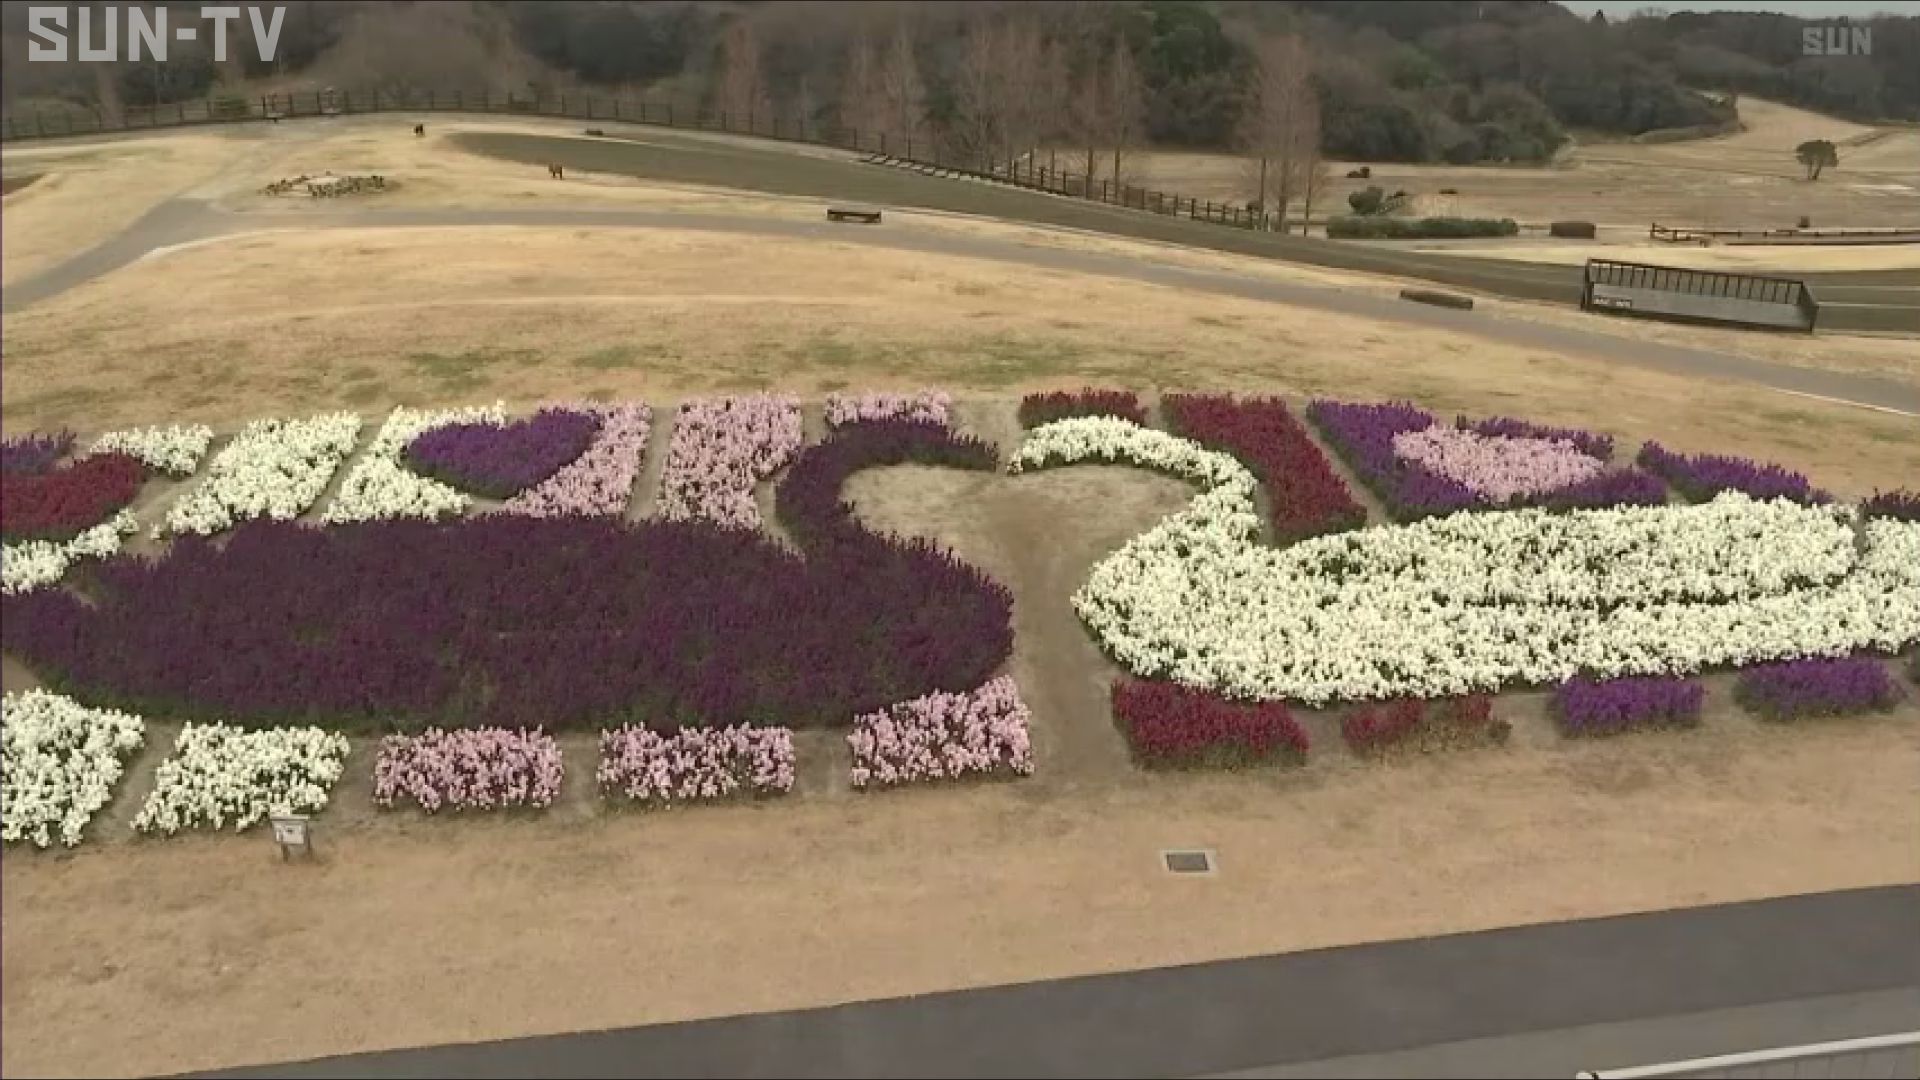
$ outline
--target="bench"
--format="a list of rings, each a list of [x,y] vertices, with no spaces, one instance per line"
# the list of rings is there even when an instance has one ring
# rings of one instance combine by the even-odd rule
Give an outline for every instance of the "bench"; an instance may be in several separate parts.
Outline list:
[[[879,209],[847,207],[828,207],[827,217],[830,222],[854,222],[866,224],[879,224],[882,219],[882,213]]]

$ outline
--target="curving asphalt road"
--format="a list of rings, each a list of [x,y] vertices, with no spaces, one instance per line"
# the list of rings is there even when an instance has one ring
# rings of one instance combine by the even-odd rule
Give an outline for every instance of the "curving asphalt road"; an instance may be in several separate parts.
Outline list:
[[[1133,256],[1030,245],[1011,240],[966,236],[917,227],[911,217],[895,216],[880,227],[831,224],[739,214],[621,209],[506,208],[494,209],[315,208],[309,212],[228,212],[199,199],[179,198],[160,204],[119,235],[52,268],[0,290],[0,311],[15,312],[93,280],[164,247],[273,228],[391,228],[503,226],[688,229],[744,235],[816,239],[1013,263],[1031,267],[1097,275],[1352,315],[1415,327],[1457,331],[1500,342],[1608,363],[1626,363],[1684,375],[1740,380],[1781,391],[1920,417],[1920,383],[1873,375],[1802,368],[1741,355],[1624,338],[1601,332],[1412,304],[1371,291],[1277,281],[1228,271],[1195,269]],[[1889,341],[1889,348],[1913,346]]]

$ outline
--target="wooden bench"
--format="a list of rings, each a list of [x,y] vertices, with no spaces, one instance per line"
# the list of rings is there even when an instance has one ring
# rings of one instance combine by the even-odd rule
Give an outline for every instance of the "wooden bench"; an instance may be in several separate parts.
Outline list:
[[[879,209],[847,207],[828,207],[827,217],[830,222],[854,222],[868,224],[879,224],[882,219],[882,213]]]

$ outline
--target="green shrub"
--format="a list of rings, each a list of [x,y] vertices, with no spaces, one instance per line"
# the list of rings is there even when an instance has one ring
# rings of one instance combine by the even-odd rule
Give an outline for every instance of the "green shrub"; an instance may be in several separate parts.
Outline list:
[[[1483,219],[1448,217],[1433,217],[1418,219],[1348,216],[1328,220],[1327,233],[1331,239],[1428,239],[1517,236],[1519,226],[1511,219]]]

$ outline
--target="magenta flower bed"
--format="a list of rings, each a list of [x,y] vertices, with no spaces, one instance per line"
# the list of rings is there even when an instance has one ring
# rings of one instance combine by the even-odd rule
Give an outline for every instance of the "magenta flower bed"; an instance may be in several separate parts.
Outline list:
[[[563,772],[560,748],[551,736],[537,730],[486,728],[447,731],[433,728],[416,735],[393,735],[383,738],[374,772],[374,801],[385,809],[411,802],[430,814],[441,809],[476,810],[550,806],[559,794]]]
[[[780,795],[790,791],[795,781],[794,733],[786,728],[735,726],[720,728],[686,728],[667,736],[637,725],[603,731],[600,741],[601,759],[596,775],[602,797],[649,805]]]
[[[1234,703],[1211,693],[1169,682],[1124,679],[1114,682],[1111,693],[1114,715],[1139,762],[1159,766],[1236,766],[1270,761],[1303,764],[1309,749],[1308,735],[1281,702]]]
[[[825,402],[825,421],[830,428],[837,428],[851,423],[884,420],[901,420],[931,423],[944,426],[951,423],[952,397],[945,392],[928,390],[910,394],[875,392],[854,395],[830,394]]]
[[[640,471],[650,430],[651,410],[644,404],[634,403],[608,408],[580,406],[600,417],[599,433],[583,454],[539,484],[515,496],[502,507],[503,512],[542,518],[568,516],[608,516],[624,514]]]
[[[0,441],[0,474],[17,475],[37,475],[46,472],[70,451],[75,441],[74,432],[64,430],[55,434],[34,434]]]
[[[1920,523],[1920,492],[1898,489],[1888,492],[1877,492],[1861,504],[1861,512],[1869,517],[1882,517]]]
[[[1827,492],[1813,488],[1807,477],[1784,467],[1731,456],[1701,454],[1689,456],[1669,451],[1658,443],[1649,441],[1641,448],[1637,461],[1642,467],[1663,477],[1684,496],[1693,501],[1707,501],[1724,491],[1738,490],[1758,499],[1784,498],[1804,504],[1819,504],[1833,501]]]
[[[1273,523],[1277,538],[1283,543],[1365,525],[1366,513],[1303,426],[1279,398],[1257,398],[1238,401],[1223,395],[1168,395],[1163,402],[1171,430],[1213,449],[1231,454],[1255,473],[1271,495]]]
[[[1443,477],[1466,485],[1481,501],[1500,507],[1594,480],[1603,471],[1601,463],[1569,442],[1481,434],[1435,424],[1422,430],[1404,432],[1393,437],[1393,450],[1404,461],[1423,466]]]
[[[1018,413],[1021,426],[1031,428],[1066,418],[1097,416],[1117,417],[1142,425],[1146,424],[1146,410],[1133,391],[1088,388],[1078,391],[1061,391],[1029,394],[1023,398]]]
[[[850,778],[853,788],[886,787],[917,782],[999,774],[1030,775],[1035,767],[1029,729],[1030,715],[1011,677],[999,677],[967,693],[935,693],[858,717],[848,737],[853,762]]]
[[[1598,680],[1583,677],[1570,680],[1556,688],[1549,707],[1561,731],[1568,736],[1610,735],[1638,729],[1697,725],[1706,690],[1697,680],[1675,677],[1638,677]]]
[[[706,520],[731,528],[756,529],[762,521],[753,497],[755,485],[788,463],[802,443],[802,419],[798,400],[788,396],[754,395],[690,401],[683,407],[675,423],[661,482],[659,516],[665,520]]]
[[[1750,711],[1767,720],[1784,721],[1823,716],[1843,715],[1892,708],[1902,695],[1882,661],[1872,657],[1804,659],[1751,667],[1741,672],[1736,687],[1736,699]]]
[[[1555,427],[1537,424],[1522,419],[1502,416],[1472,421],[1463,416],[1456,419],[1456,428],[1488,436],[1569,442],[1583,453],[1603,462],[1611,458],[1614,442],[1612,436],[1578,429]]]
[[[381,521],[319,529],[283,522],[245,523],[221,543],[183,537],[157,559],[118,558],[96,567],[100,590],[89,602],[58,588],[8,598],[0,647],[50,683],[87,700],[159,716],[275,724],[319,723],[339,727],[582,727],[642,716],[663,729],[745,723],[843,727],[862,714],[935,691],[980,686],[1003,665],[1012,648],[1011,597],[1005,588],[935,545],[868,533],[847,513],[832,482],[863,466],[911,454],[992,470],[991,453],[928,424],[856,424],[804,453],[782,485],[781,501],[803,554],[760,534],[701,523],[491,515],[451,522]]]
[[[1402,699],[1358,706],[1349,711],[1342,721],[1342,734],[1349,747],[1360,753],[1380,753],[1416,742],[1427,747],[1504,742],[1510,734],[1510,723],[1493,715],[1491,697],[1481,694],[1436,700]]]
[[[0,472],[0,536],[9,542],[41,540],[63,542],[106,520],[135,501],[146,478],[147,468],[139,459],[118,452],[91,456],[44,473]]]
[[[1395,436],[1427,430],[1435,424],[1433,416],[1409,403],[1351,404],[1321,399],[1310,403],[1306,413],[1339,455],[1396,519],[1404,521],[1475,508],[1483,501],[1471,487],[1420,464],[1402,459],[1395,449]]]
[[[403,449],[403,461],[414,471],[474,495],[495,499],[508,499],[544,481],[581,456],[592,443],[600,425],[600,417],[584,411],[547,407],[528,419],[497,425],[489,423],[458,423],[430,429],[419,435]]]

